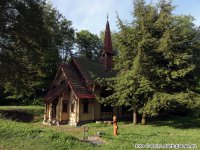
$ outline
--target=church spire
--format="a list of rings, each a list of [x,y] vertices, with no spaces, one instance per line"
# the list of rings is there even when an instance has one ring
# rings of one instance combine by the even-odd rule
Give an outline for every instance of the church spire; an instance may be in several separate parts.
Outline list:
[[[104,50],[103,48],[104,52],[105,53],[114,54],[112,44],[111,34],[110,31],[110,27],[108,19],[108,14],[107,16],[107,20],[105,32],[104,43]]]
[[[107,21],[105,30],[104,43],[103,50],[101,58],[101,62],[104,64],[105,70],[109,70],[113,67],[113,63],[112,58],[114,54],[113,48],[112,45],[112,41],[111,36],[110,27],[108,19],[108,14],[107,17]]]

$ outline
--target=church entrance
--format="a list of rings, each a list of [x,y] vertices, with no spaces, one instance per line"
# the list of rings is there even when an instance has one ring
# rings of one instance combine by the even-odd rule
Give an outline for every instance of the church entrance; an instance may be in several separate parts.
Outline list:
[[[55,119],[56,119],[56,113],[57,111],[56,110],[58,102],[58,98],[57,98],[53,101],[52,106],[52,118]]]

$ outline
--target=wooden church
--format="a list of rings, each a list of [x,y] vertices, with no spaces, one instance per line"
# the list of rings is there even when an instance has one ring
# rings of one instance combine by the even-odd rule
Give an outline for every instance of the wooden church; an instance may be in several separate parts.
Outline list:
[[[95,84],[95,78],[107,78],[113,76],[111,69],[113,67],[113,63],[112,58],[114,55],[112,44],[110,29],[108,20],[107,20],[105,32],[104,45],[103,51],[101,57],[99,61],[95,61],[84,58],[80,58],[72,57],[70,63],[62,63],[59,68],[54,79],[50,90],[44,99],[45,103],[45,111],[43,123],[51,125],[56,124],[67,124],[75,126],[80,125],[87,122],[99,120],[108,120],[112,119],[113,115],[117,115],[118,119],[125,119],[131,116],[131,112],[127,111],[123,106],[105,106],[101,104],[96,100],[96,96],[102,96],[105,88]]]

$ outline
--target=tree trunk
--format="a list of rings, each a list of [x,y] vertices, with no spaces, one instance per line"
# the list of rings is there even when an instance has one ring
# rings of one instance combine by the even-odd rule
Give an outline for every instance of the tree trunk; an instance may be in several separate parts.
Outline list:
[[[143,113],[142,116],[141,124],[144,125],[146,124],[146,113]]]
[[[136,125],[137,123],[137,111],[135,110],[133,110],[133,124]]]

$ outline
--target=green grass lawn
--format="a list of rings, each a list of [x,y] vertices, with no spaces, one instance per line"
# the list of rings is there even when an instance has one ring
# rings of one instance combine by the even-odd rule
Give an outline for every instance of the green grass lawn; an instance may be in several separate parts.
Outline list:
[[[24,122],[37,122],[41,121],[41,120],[43,117],[44,111],[44,107],[40,106],[0,106],[0,113],[1,117],[17,121]]]
[[[66,150],[70,149],[79,150],[89,149],[108,150],[114,149],[119,150],[129,150],[136,149],[134,144],[197,144],[198,148],[196,149],[200,149],[200,118],[182,117],[171,117],[160,119],[154,119],[146,125],[139,125],[133,126],[133,124],[124,122],[119,122],[119,134],[117,137],[113,137],[113,129],[111,125],[108,125],[92,123],[84,125],[89,127],[89,135],[94,135],[98,132],[106,133],[101,137],[106,141],[105,145],[98,146],[86,143],[87,142],[81,142],[83,135],[83,127],[72,127],[67,125],[57,126],[48,126],[42,125],[42,114],[43,108],[39,107],[17,107],[12,108],[0,107],[0,115],[3,111],[4,116],[1,114],[0,125],[0,147],[23,150],[41,150],[45,149],[54,150]],[[27,123],[23,122],[17,122],[20,120],[11,120],[7,117],[4,117],[6,112],[12,111],[16,112],[17,110],[21,112],[26,112],[26,114],[31,114],[35,113],[40,119],[32,117],[32,120]]]

